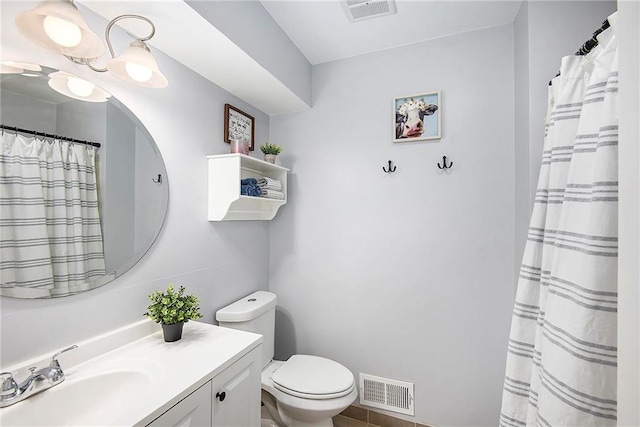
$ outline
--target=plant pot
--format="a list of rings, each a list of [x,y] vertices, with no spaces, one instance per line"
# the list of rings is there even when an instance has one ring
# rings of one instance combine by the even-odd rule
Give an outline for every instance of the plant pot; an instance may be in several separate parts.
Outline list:
[[[273,154],[265,154],[264,156],[264,160],[270,163],[275,164],[276,158],[277,156]]]
[[[184,322],[180,322],[175,324],[162,324],[162,328],[165,342],[174,342],[180,340],[182,336],[182,332],[184,324]]]

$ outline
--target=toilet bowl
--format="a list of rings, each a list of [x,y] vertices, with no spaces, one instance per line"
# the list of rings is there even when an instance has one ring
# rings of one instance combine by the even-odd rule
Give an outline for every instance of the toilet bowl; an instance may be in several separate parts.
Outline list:
[[[265,291],[258,291],[216,312],[216,318],[220,326],[263,334],[263,366],[261,378],[262,394],[262,402],[271,418],[263,420],[263,424],[273,423],[280,427],[333,427],[332,417],[346,409],[357,397],[357,388],[353,374],[345,367],[330,359],[309,355],[294,355],[285,361],[273,360],[276,295]]]

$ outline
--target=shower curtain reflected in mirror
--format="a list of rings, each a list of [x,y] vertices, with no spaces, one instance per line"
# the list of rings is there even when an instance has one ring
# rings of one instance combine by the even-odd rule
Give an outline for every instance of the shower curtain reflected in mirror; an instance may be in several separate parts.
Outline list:
[[[615,15],[609,18],[612,27],[598,35],[599,44],[586,56],[563,57],[560,75],[553,80],[549,90],[549,103],[542,165],[517,290],[510,333],[500,421],[500,426],[615,426],[617,415],[616,391],[617,377],[617,300],[618,126],[617,100],[618,90],[618,51],[615,36]]]
[[[63,295],[91,288],[90,281],[105,276],[105,268],[102,237],[97,197],[94,147],[56,139],[52,141],[2,131],[2,149],[0,161],[0,295],[11,296],[17,288],[21,295],[36,297]]]

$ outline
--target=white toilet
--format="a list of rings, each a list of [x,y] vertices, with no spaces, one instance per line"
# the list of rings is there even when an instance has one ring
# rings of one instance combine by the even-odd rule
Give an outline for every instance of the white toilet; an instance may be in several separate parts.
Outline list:
[[[264,291],[258,291],[216,312],[216,319],[220,326],[263,334],[262,371],[262,402],[275,423],[281,426],[294,427],[333,427],[332,417],[340,413],[356,400],[357,392],[354,376],[347,368],[332,360],[320,357],[307,355],[294,355],[286,361],[273,361],[274,351],[276,294]],[[263,420],[263,425],[268,425],[269,421]]]

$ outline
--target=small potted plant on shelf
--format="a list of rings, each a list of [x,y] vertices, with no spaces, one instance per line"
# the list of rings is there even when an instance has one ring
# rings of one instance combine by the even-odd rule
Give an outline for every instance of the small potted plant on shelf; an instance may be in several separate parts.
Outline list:
[[[261,150],[264,154],[264,160],[270,163],[275,163],[276,156],[282,152],[282,147],[275,144],[268,143],[259,146]]]
[[[196,320],[203,317],[199,312],[199,301],[197,297],[192,295],[184,295],[185,288],[181,285],[178,291],[174,290],[173,285],[170,283],[166,291],[155,291],[148,296],[152,303],[148,306],[145,315],[162,325],[165,342],[173,342],[181,339],[183,326],[188,320]]]

